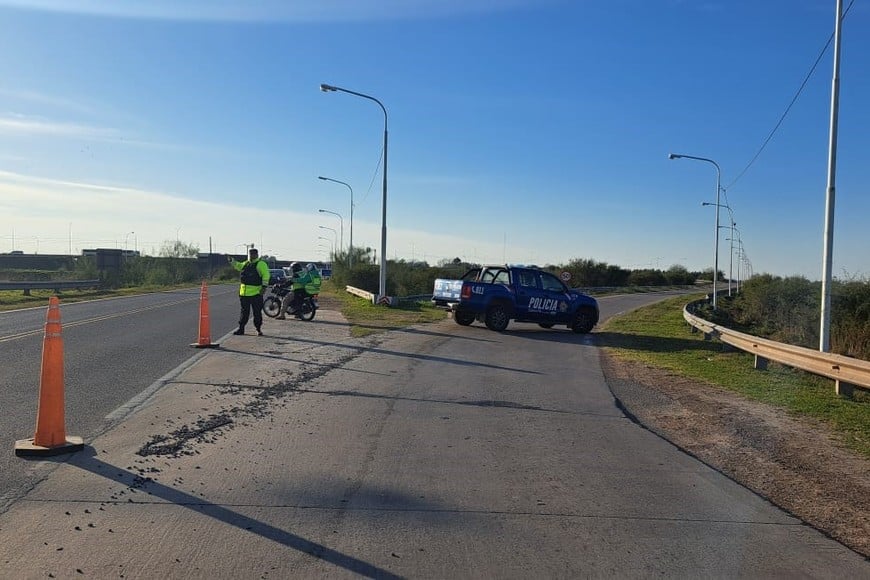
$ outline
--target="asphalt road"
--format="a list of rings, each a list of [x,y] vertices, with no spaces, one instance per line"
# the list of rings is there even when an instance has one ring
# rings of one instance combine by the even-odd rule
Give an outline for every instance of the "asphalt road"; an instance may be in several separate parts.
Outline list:
[[[64,357],[66,418],[66,432],[89,441],[124,417],[127,403],[137,404],[144,393],[166,374],[204,354],[189,346],[197,341],[200,289],[188,289],[93,301],[61,304]],[[0,313],[0,442],[8,451],[0,454],[0,512],[39,480],[51,466],[23,462],[12,453],[15,441],[32,437],[35,431],[46,308],[37,307]],[[236,285],[218,285],[208,288],[212,342],[234,329],[239,314]],[[607,298],[600,300],[602,319],[650,302],[650,295],[638,294]]]
[[[147,405],[62,464],[45,481],[0,517],[0,561],[31,576],[121,575],[140,578],[369,577],[458,578],[869,577],[870,563],[628,419],[618,408],[602,374],[595,336],[512,323],[506,332],[494,333],[478,323],[464,328],[448,320],[358,339],[348,338],[347,325],[335,312],[323,311],[313,323],[272,324],[265,337],[228,337],[226,344],[174,379]],[[600,300],[605,317],[660,299],[661,295],[611,296]],[[148,441],[171,442],[164,451],[141,454]]]
[[[198,339],[200,288],[66,304],[61,300],[62,335],[64,342],[64,374],[67,434],[90,440],[115,422],[108,415],[120,418],[119,408],[168,373],[200,352],[189,345]],[[0,511],[42,476],[42,470],[49,466],[34,466],[15,457],[13,451],[15,441],[33,437],[36,423],[46,306],[0,313],[0,442],[5,451],[0,453]],[[209,287],[209,308],[212,342],[236,327],[239,307],[236,284]]]

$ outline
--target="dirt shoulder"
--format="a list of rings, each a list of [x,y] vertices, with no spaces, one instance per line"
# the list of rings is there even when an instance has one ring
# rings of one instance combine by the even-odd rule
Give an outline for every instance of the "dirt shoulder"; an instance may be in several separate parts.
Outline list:
[[[823,425],[789,415],[784,411],[746,399],[734,393],[710,384],[696,382],[641,363],[619,359],[602,353],[602,366],[609,386],[626,410],[644,426],[814,527],[870,559],[870,462],[838,444]]]

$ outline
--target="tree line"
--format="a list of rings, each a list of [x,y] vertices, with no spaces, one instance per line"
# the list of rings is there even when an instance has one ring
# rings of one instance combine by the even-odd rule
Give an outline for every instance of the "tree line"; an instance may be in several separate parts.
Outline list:
[[[707,319],[737,330],[789,344],[817,349],[820,341],[821,299],[821,284],[799,276],[785,277],[762,274],[754,276],[741,285],[740,292],[719,301],[719,310],[715,313],[707,308],[702,315]],[[870,281],[858,279],[836,279],[831,286],[831,316],[830,339],[832,352],[870,361]]]
[[[541,269],[560,275],[567,271],[570,275],[568,285],[577,288],[599,288],[603,287],[692,285],[705,277],[711,279],[709,272],[691,272],[681,265],[674,265],[666,270],[650,269],[631,270],[590,259],[575,259],[564,265],[545,264]],[[471,268],[480,265],[465,261],[458,257],[451,260],[443,260],[433,267],[422,261],[388,260],[387,269],[386,291],[388,295],[399,296],[425,295],[431,293],[436,278],[458,278]],[[354,248],[353,267],[348,267],[347,253],[337,253],[333,265],[333,278],[339,287],[349,285],[375,293],[379,290],[379,265],[375,261],[372,248]]]
[[[799,276],[785,277],[762,274],[741,282],[739,291],[730,297],[720,294],[720,307],[715,313],[709,308],[701,314],[707,319],[750,334],[809,348],[818,348],[821,304],[821,284]],[[81,256],[57,266],[58,270],[4,270],[0,275],[9,280],[99,279],[106,288],[145,286],[168,286],[200,282],[205,276],[215,280],[236,281],[238,272],[223,264],[203,269],[196,246],[168,240],[162,248],[159,256],[137,256],[124,259],[118,269],[99,270],[93,257]],[[678,264],[665,269],[629,269],[587,258],[578,258],[561,265],[546,264],[541,268],[558,275],[568,271],[570,275],[569,286],[583,289],[634,286],[685,286],[712,280],[711,269],[695,273]],[[870,281],[863,279],[835,279],[832,285],[831,348],[834,353],[870,360]],[[419,296],[431,294],[435,278],[459,278],[469,269],[478,265],[456,257],[433,266],[421,261],[389,260],[387,264],[387,294],[393,296]],[[353,254],[338,252],[332,256],[332,278],[335,287],[351,286],[378,293],[380,268],[373,249],[354,247]],[[718,280],[726,280],[724,274],[719,271]]]

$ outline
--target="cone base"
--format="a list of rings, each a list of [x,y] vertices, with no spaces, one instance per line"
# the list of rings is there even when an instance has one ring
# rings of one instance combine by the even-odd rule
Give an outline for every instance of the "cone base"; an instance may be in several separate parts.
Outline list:
[[[33,438],[15,441],[15,452],[16,456],[50,456],[81,451],[84,447],[83,439],[79,437],[67,436],[65,444],[49,447],[40,446],[35,444]]]
[[[219,348],[219,343],[212,343],[204,344],[196,343],[192,343],[189,345],[195,348]]]

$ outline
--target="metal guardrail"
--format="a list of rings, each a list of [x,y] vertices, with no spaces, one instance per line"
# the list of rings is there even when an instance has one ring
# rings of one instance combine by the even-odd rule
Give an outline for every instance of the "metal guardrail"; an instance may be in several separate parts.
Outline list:
[[[375,294],[364,290],[353,287],[348,285],[346,289],[347,292],[359,297],[364,298],[370,301],[370,302],[374,302]]]
[[[732,330],[712,323],[693,314],[691,310],[703,301],[687,304],[683,312],[684,318],[691,326],[704,332],[705,336],[717,338],[723,342],[742,350],[755,355],[755,369],[765,369],[768,359],[777,362],[834,380],[836,392],[845,397],[851,397],[855,387],[870,391],[870,362],[854,358],[781,343]]]
[[[57,292],[63,289],[71,289],[92,288],[101,286],[101,280],[67,280],[65,281],[0,281],[0,290],[23,290],[24,295],[29,296],[31,290],[38,289],[51,289]]]
[[[430,300],[433,294],[426,294],[424,295],[415,295],[404,297],[382,297],[379,303],[390,306],[395,305],[401,302],[414,302],[426,300]],[[345,289],[349,293],[368,300],[374,304],[376,300],[377,295],[367,291],[347,285]]]
[[[426,302],[431,301],[433,295],[431,293],[429,294],[414,295],[408,296],[400,297],[396,297],[393,299],[402,302]]]
[[[588,287],[574,287],[574,289],[589,295],[617,292],[629,292],[633,293],[656,292],[660,292],[672,290],[695,290],[698,292],[706,292],[713,287],[711,284],[701,285],[696,284],[694,285],[658,285],[626,286],[610,286]]]

